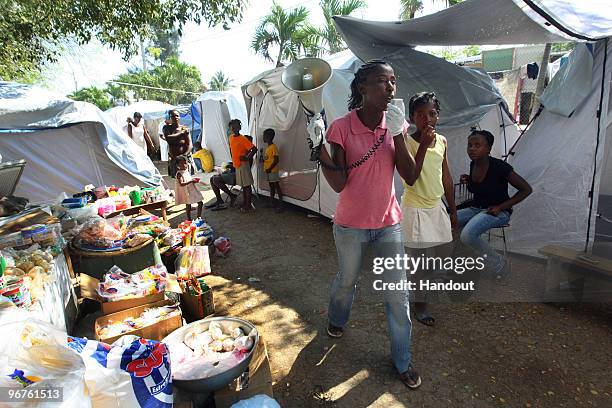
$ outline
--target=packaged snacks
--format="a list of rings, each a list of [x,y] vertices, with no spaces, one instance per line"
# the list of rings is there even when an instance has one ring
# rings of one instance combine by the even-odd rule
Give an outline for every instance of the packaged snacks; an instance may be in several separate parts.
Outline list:
[[[102,339],[115,337],[122,334],[148,326],[174,315],[180,315],[180,310],[178,304],[148,308],[147,308],[138,316],[130,317],[123,320],[124,321],[110,322],[103,326],[97,328],[97,336]]]
[[[167,273],[166,268],[162,265],[158,265],[130,275],[124,272],[116,266],[110,269],[108,273],[104,275],[104,280],[98,285],[97,292],[100,297],[105,301],[110,302],[160,293],[165,290],[167,282]]]
[[[211,273],[209,253],[207,246],[188,246],[183,248],[182,248],[177,259],[175,268],[177,277],[180,280],[188,280],[192,278],[195,278],[206,275]]]

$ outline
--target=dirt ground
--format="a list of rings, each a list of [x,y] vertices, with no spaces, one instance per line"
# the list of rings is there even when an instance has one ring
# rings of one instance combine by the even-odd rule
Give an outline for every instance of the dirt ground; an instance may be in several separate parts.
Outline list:
[[[211,258],[213,275],[209,278],[214,294],[217,314],[241,317],[256,324],[265,337],[272,366],[275,397],[282,407],[487,407],[496,406],[519,407],[612,407],[612,304],[474,303],[437,303],[430,308],[437,321],[434,329],[413,321],[412,343],[413,361],[424,383],[417,391],[408,390],[398,379],[389,357],[389,344],[382,295],[371,290],[373,275],[365,262],[350,320],[342,339],[330,339],[325,331],[330,286],[337,269],[336,257],[330,221],[291,205],[279,215],[256,200],[257,211],[245,215],[234,209],[215,212],[205,211],[204,218],[215,230],[216,234],[231,237],[233,249],[229,258]],[[543,265],[524,259],[513,259],[513,270],[521,271],[528,278],[543,273]],[[175,225],[185,218],[182,206],[170,210],[171,223]],[[206,200],[212,199],[212,192],[205,191]]]

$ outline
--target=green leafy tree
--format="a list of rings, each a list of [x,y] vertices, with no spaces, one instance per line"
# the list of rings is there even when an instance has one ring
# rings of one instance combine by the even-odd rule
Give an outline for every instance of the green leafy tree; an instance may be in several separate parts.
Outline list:
[[[575,42],[565,42],[561,43],[553,43],[552,46],[552,52],[565,52],[573,50],[576,44]]]
[[[162,63],[171,57],[178,58],[180,53],[179,51],[181,35],[175,27],[169,29],[162,27],[152,27],[152,37],[150,40],[150,45],[148,48],[149,54],[156,60]]]
[[[214,75],[209,82],[209,86],[210,90],[215,91],[225,91],[230,89],[232,85],[232,80],[226,77],[222,71],[217,71]]]
[[[104,111],[112,107],[114,105],[111,101],[110,96],[105,89],[103,89],[93,86],[89,86],[91,87],[82,88],[76,91],[72,94],[68,96],[73,100],[80,101],[89,102],[95,105],[99,108]]]
[[[127,2],[123,0],[60,0],[46,1],[34,0],[0,0],[0,75],[7,80],[22,77],[46,61],[53,61],[58,54],[57,45],[67,38],[72,38],[79,44],[87,43],[94,37],[111,48],[119,50],[127,60],[137,53],[140,43],[134,39],[147,39],[153,35],[149,27],[176,28],[180,35],[188,20],[196,23],[207,22],[210,27],[220,24],[227,29],[230,23],[240,20],[246,0],[187,0]]]
[[[200,71],[194,66],[180,61],[175,57],[169,57],[162,65],[147,71],[137,70],[120,75],[115,81],[142,86],[133,86],[114,83],[113,89],[108,92],[117,100],[128,101],[131,92],[133,97],[140,100],[144,99],[161,101],[174,105],[185,103],[189,103],[193,100],[195,95],[205,91],[206,87],[202,82]],[[188,93],[174,92],[169,90],[186,91]],[[168,90],[156,89],[151,88],[163,88]]]
[[[347,16],[359,9],[365,8],[368,4],[363,0],[321,0],[320,4],[325,20],[325,25],[320,31],[320,36],[323,42],[327,47],[327,51],[331,54],[344,50],[347,48],[341,36],[338,32],[336,28],[332,17],[336,15]]]
[[[271,52],[273,47],[278,47],[278,54],[276,58],[276,66],[281,66],[284,61],[293,61],[303,56],[318,56],[323,51],[319,44],[320,39],[318,30],[308,23],[309,12],[303,5],[290,11],[286,11],[274,1],[270,14],[264,17],[261,23],[256,29],[252,42],[251,47],[256,53],[261,55],[269,61],[274,62]]]
[[[415,17],[416,12],[423,10],[423,0],[400,0],[400,6],[401,8],[399,17],[403,20],[411,19]],[[448,7],[461,3],[464,0],[442,0],[446,5]]]

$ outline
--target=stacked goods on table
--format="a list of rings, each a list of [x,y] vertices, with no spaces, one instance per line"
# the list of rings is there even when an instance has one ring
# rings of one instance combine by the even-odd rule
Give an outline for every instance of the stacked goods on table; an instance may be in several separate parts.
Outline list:
[[[67,198],[62,201],[61,205],[66,208],[71,209],[79,209],[90,208],[101,217],[105,217],[109,214],[130,208],[130,207],[159,202],[168,201],[170,197],[170,190],[166,190],[163,186],[152,188],[141,188],[137,186],[127,186],[120,188],[113,186],[108,187],[104,186],[95,188],[91,185],[84,187],[84,191],[74,194],[72,198]],[[84,213],[82,211],[73,211],[74,214]]]
[[[60,232],[60,227],[58,223],[51,224],[37,224],[24,227],[20,230],[0,237],[0,288],[0,295],[10,299],[18,307],[28,309],[44,296],[46,284],[54,282],[53,271],[56,257],[62,250],[64,244]]]
[[[115,266],[104,276],[104,281],[100,282],[97,288],[97,292],[101,299],[106,302],[111,302],[128,299],[163,293],[166,287],[168,276],[166,268],[161,266],[153,266],[133,274],[128,274],[124,272],[119,268]]]
[[[1,252],[0,269],[0,295],[9,298],[17,307],[28,308],[41,299],[44,294],[44,288],[46,284],[53,281],[53,274],[52,274],[54,259],[50,250],[42,251],[37,244],[27,250],[19,251],[6,249]]]
[[[168,223],[149,213],[143,212],[144,214],[136,216],[125,216],[121,215],[108,219],[97,217],[90,219],[80,226],[75,229],[76,236],[73,240],[73,244],[76,248],[91,251],[110,251],[136,247],[144,244],[153,239],[162,239],[170,229]]]
[[[182,247],[197,245],[211,245],[214,241],[214,231],[212,227],[200,218],[190,221],[185,221],[179,224],[177,228],[166,231],[158,237],[158,245],[160,248],[160,252],[165,253],[169,251],[178,253]]]
[[[162,265],[156,265],[131,274],[125,272],[115,266],[106,273],[101,281],[84,274],[80,275],[80,282],[81,296],[98,302],[104,315],[139,306],[163,301],[165,292],[181,292],[177,286],[176,279],[173,274],[168,274],[166,268]]]

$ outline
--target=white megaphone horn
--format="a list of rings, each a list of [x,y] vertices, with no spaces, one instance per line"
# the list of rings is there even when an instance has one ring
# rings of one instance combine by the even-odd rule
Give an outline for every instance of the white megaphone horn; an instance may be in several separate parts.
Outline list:
[[[305,111],[308,116],[316,116],[320,114],[323,109],[322,96],[323,89],[332,76],[332,67],[325,61],[318,58],[305,58],[293,62],[286,68],[282,75],[281,80],[284,86],[297,94]]]

